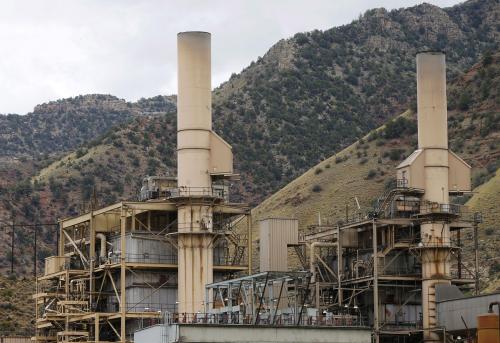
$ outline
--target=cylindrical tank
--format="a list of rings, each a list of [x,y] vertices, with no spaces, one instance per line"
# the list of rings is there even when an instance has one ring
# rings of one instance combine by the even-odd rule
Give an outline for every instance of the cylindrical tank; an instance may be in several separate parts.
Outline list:
[[[500,343],[500,335],[499,318],[498,314],[492,313],[488,313],[477,316],[477,331],[478,343]]]

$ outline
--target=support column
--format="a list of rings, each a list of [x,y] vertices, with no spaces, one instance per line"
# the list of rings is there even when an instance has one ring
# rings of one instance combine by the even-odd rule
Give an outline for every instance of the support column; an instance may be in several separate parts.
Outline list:
[[[341,235],[340,228],[338,225],[337,230],[337,265],[338,297],[338,302],[340,307],[342,306],[343,300],[342,281],[341,283],[343,271],[342,250],[341,240],[340,235]]]
[[[373,265],[373,291],[374,313],[374,329],[375,343],[379,343],[379,300],[378,277],[378,253],[377,232],[377,228],[376,224],[375,219],[373,219],[372,226],[372,231]]]
[[[95,250],[95,231],[94,222],[93,205],[92,205],[90,213],[89,227],[90,243],[89,276],[89,306],[91,311],[93,311],[92,304],[93,306],[93,297],[95,288],[94,273],[94,266],[96,257]]]
[[[252,222],[251,213],[250,213],[246,215],[247,217],[247,223],[248,249],[247,253],[248,257],[248,262],[247,260],[248,266],[248,275],[251,275],[252,273],[253,253],[252,248],[253,250],[253,245],[252,238],[253,240],[252,233]]]
[[[179,233],[178,244],[178,287],[179,313],[193,313],[202,312],[205,307],[205,285],[213,282],[213,258],[212,235],[200,232],[192,234],[185,234]]]
[[[457,231],[457,247],[459,248],[458,253],[457,259],[458,265],[458,278],[461,279],[462,277],[462,254],[461,245],[462,247],[461,240],[461,232],[460,227]]]
[[[121,209],[120,226],[120,248],[121,252],[120,265],[120,305],[121,323],[120,328],[121,342],[124,343],[126,342],[126,282],[126,236],[125,238],[126,230],[126,210],[122,205]]]
[[[94,331],[94,336],[95,343],[99,343],[100,341],[100,322],[99,324],[100,318],[99,313],[97,313],[95,314]]]
[[[480,293],[480,289],[479,270],[479,260],[478,249],[479,251],[478,242],[478,224],[476,220],[475,219],[473,228],[474,232],[474,239],[475,259],[475,295],[479,295]]]
[[[64,256],[64,252],[65,242],[66,239],[64,234],[63,231],[62,223],[60,221],[59,223],[59,227],[58,229],[59,233],[58,252],[57,256]]]

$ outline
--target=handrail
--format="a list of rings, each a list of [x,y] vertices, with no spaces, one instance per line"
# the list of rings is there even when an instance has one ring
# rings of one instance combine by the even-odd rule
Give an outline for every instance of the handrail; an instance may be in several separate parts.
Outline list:
[[[359,316],[351,315],[337,315],[331,314],[316,316],[308,316],[304,314],[299,321],[295,318],[296,316],[292,314],[277,314],[275,320],[273,315],[267,312],[254,315],[244,315],[238,312],[226,313],[203,313],[169,313],[165,323],[170,325],[175,324],[208,325],[247,325],[270,326],[318,326],[322,327],[326,326],[331,327],[363,327],[361,320]],[[257,316],[258,320],[254,320]]]

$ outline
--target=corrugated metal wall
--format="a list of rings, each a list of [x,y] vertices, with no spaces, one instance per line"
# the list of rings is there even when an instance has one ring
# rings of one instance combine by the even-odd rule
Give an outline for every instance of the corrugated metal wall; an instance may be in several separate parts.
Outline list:
[[[126,249],[127,247],[126,258],[126,262],[145,263],[160,263],[173,264],[177,263],[177,250],[170,244],[158,238],[143,236],[128,233],[126,236]],[[115,236],[111,238],[111,243],[115,252],[120,250],[120,236]]]
[[[260,271],[287,271],[287,244],[298,244],[298,219],[276,218],[269,218],[260,221]]]
[[[14,336],[7,336],[9,337],[0,336],[0,343],[29,343],[31,342],[31,338],[30,337]]]
[[[177,288],[168,287],[157,289],[152,288],[145,286],[147,287],[135,287],[127,288],[126,292],[127,312],[144,312],[167,311],[174,312],[177,308]],[[107,301],[107,311],[112,312],[119,311],[119,306],[118,301],[115,296],[110,296]]]
[[[157,237],[149,237],[138,234],[129,234],[126,235],[126,246],[127,250],[126,257],[126,262],[139,263],[154,263],[177,264],[178,253],[177,249],[170,244]],[[228,250],[227,245],[220,244],[214,247],[214,265],[223,265],[228,263]],[[110,241],[115,252],[120,250],[120,236],[113,236]],[[118,263],[119,260],[119,256],[114,257]]]
[[[438,308],[438,322],[441,326],[445,326],[448,331],[452,331],[467,330],[461,318],[466,322],[468,329],[475,329],[477,326],[477,316],[488,312],[488,306],[491,302],[500,301],[500,293],[494,294],[452,300],[448,300],[438,303],[437,310]]]

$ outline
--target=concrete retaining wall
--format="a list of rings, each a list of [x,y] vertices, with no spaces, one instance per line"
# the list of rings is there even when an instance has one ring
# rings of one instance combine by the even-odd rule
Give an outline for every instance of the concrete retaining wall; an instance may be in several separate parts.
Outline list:
[[[183,324],[181,325],[159,325],[136,332],[134,338],[135,343],[172,343],[176,342],[197,343],[227,343],[231,342],[240,343],[265,343],[269,342],[298,343],[312,342],[321,343],[371,343],[371,330],[367,328],[319,327],[271,327],[236,325],[195,325]]]

